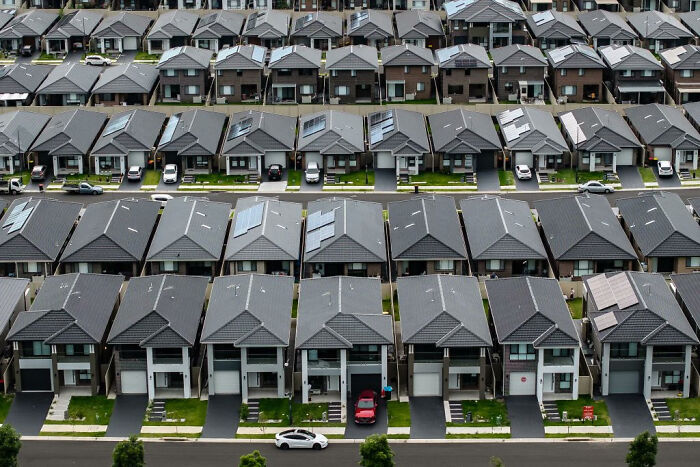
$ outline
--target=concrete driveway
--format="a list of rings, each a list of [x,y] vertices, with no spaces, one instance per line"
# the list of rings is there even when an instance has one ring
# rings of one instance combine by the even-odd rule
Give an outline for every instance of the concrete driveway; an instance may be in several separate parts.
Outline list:
[[[508,396],[506,399],[507,410],[511,425],[511,438],[544,438],[544,429],[542,417],[538,402],[536,396]]]
[[[305,192],[322,192],[323,186],[323,179],[322,176],[319,182],[315,184],[311,184],[307,183],[304,177],[303,172],[302,174],[302,178],[300,187],[300,191]]]
[[[357,396],[353,395],[348,403],[348,408],[347,423],[345,433],[345,438],[350,439],[363,439],[372,434],[383,434],[387,433],[388,423],[388,416],[386,408],[386,403],[384,399],[379,398],[376,416],[376,423],[369,425],[359,425],[354,422],[354,404]]]
[[[477,171],[477,187],[478,191],[500,191],[500,184],[497,169],[485,169]]]
[[[604,397],[611,420],[615,438],[632,438],[645,431],[655,435],[655,430],[652,418],[646,402],[641,394],[621,394]]]
[[[660,188],[681,187],[681,182],[675,170],[673,175],[669,177],[660,177],[658,173],[658,167],[654,166],[652,168],[656,177],[659,187]]]
[[[181,178],[179,178],[177,183],[173,183],[169,184],[164,183],[162,177],[162,173],[158,183],[156,191],[159,192],[169,192],[178,191],[178,188],[181,182]]]
[[[636,166],[618,166],[617,171],[618,177],[623,189],[641,189],[645,188],[643,180],[639,171]]]
[[[375,191],[390,192],[395,192],[397,187],[396,177],[396,173],[395,169],[375,169]]]
[[[517,178],[513,170],[513,175],[515,182],[516,189],[520,191],[539,191],[539,184],[535,173],[532,178],[528,180],[521,180]]]
[[[445,439],[445,419],[444,404],[441,397],[411,397],[409,401],[411,417],[411,424],[410,437],[414,439]]]
[[[143,179],[136,181],[137,180],[132,181],[127,179],[126,175],[124,175],[122,182],[119,187],[118,191],[129,191],[140,190],[143,183]]]
[[[145,395],[121,395],[117,396],[111,418],[106,432],[106,436],[111,437],[126,437],[131,435],[140,433],[146,410],[148,403],[148,397]]]
[[[240,417],[241,396],[237,395],[215,395],[209,397],[207,407],[207,414],[201,437],[204,438],[234,438],[237,430]]]
[[[54,396],[54,392],[19,392],[15,397],[4,423],[11,425],[20,434],[26,436],[35,436],[39,434],[46,418]]]

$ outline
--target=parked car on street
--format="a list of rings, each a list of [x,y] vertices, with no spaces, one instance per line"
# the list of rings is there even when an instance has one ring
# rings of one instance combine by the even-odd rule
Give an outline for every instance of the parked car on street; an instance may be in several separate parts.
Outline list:
[[[20,50],[20,52],[21,56],[25,57],[29,57],[33,55],[34,50],[32,46],[30,45],[24,45]]]
[[[44,180],[46,177],[47,167],[44,165],[36,165],[32,168],[31,175],[31,180],[33,180],[37,181]]]
[[[112,59],[98,55],[87,55],[85,58],[85,65],[104,66],[108,66],[112,64]]]
[[[320,170],[317,162],[308,162],[305,172],[305,179],[307,183],[319,183],[320,179]]]
[[[11,194],[13,195],[21,193],[26,188],[22,184],[21,179],[17,178],[9,178],[11,179],[0,180],[0,193],[5,194]]]
[[[673,175],[674,171],[672,165],[670,161],[658,161],[657,164],[658,169],[658,173],[660,177],[669,177]]]
[[[595,193],[611,193],[615,191],[613,186],[603,183],[599,181],[588,181],[578,186],[578,192],[582,193],[586,192]]]
[[[378,404],[377,401],[377,393],[372,390],[363,390],[359,395],[355,404],[354,415],[355,423],[360,424],[372,424],[376,422],[376,412]]]
[[[527,165],[517,165],[515,169],[515,171],[516,175],[519,180],[528,180],[532,178],[532,173],[530,169]]]
[[[328,445],[328,440],[325,436],[302,429],[290,429],[276,434],[275,439],[275,443],[277,447],[284,450],[292,448],[313,449],[318,450],[326,448]]]
[[[143,173],[143,168],[139,166],[131,166],[128,171],[127,174],[127,179],[130,181],[140,181],[142,177]]]
[[[279,164],[273,164],[269,166],[268,171],[268,180],[272,181],[275,180],[281,180],[282,176],[282,166]]]
[[[173,199],[173,196],[166,194],[152,194],[150,197],[152,201],[160,202],[161,203],[161,207],[165,207],[168,201]]]
[[[86,181],[74,183],[67,182],[62,185],[62,190],[71,193],[80,194],[84,194],[99,195],[103,193],[103,187],[94,185]]]
[[[167,184],[177,183],[178,179],[178,169],[177,165],[173,164],[168,164],[164,167],[163,174],[163,182]]]

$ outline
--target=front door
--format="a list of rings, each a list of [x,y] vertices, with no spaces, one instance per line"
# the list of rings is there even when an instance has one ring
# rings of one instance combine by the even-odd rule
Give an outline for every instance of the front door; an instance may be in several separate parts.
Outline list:
[[[67,386],[75,386],[76,384],[76,378],[75,373],[77,373],[73,370],[65,370],[63,371],[64,377],[64,384]]]

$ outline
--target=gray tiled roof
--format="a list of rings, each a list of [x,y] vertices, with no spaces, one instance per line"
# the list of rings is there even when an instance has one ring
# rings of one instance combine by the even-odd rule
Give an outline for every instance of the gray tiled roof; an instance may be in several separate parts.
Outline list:
[[[432,66],[436,64],[432,49],[426,47],[422,47],[411,44],[404,44],[385,47],[381,49],[382,62],[383,66],[403,66],[407,65]],[[392,63],[395,59],[397,63]]]
[[[626,271],[619,273],[606,273],[608,278],[617,274],[626,274],[638,302],[621,310],[617,304],[598,311],[595,299],[590,292],[586,301],[587,311],[593,332],[597,334],[600,341],[604,343],[613,342],[637,342],[646,345],[669,345],[698,344],[698,340],[668,286],[663,276],[659,274]],[[600,331],[597,327],[596,318],[610,312],[614,313],[617,323]],[[591,278],[596,276],[588,276],[583,279],[586,286]]]
[[[20,312],[8,335],[9,341],[42,341],[47,344],[99,344],[103,342],[114,308],[118,302],[120,289],[124,277],[116,275],[74,273],[47,277],[28,311]]]
[[[161,39],[177,37],[188,37],[193,33],[196,24],[199,20],[199,16],[182,10],[174,10],[161,14],[157,19],[147,35],[147,39]]]
[[[37,91],[38,94],[68,94],[72,93],[81,94],[85,94],[89,93],[102,71],[99,67],[94,67],[77,63],[64,63],[54,67],[47,77],[39,87]]]
[[[237,237],[234,236],[237,214],[234,215],[228,237],[224,261],[241,261],[245,260],[258,261],[268,260],[295,261],[299,259],[300,253],[302,214],[302,204],[283,201],[277,199],[255,196],[253,197],[239,198],[235,207],[235,214],[260,203],[263,205],[262,223],[258,226],[251,228],[245,233]]]
[[[155,225],[160,207],[160,203],[142,199],[121,199],[89,204],[82,216],[61,257],[61,262],[140,262],[144,256],[147,246]]]
[[[413,154],[422,155],[430,152],[430,147],[423,113],[407,110],[394,108],[391,109],[393,121],[393,130],[384,133],[381,140],[373,143],[370,138],[370,151],[389,151],[396,155],[406,155]],[[368,131],[372,131],[370,123],[372,116],[381,112],[368,114]]]
[[[387,258],[382,207],[380,203],[333,197],[313,201],[308,203],[308,215],[318,211],[323,213],[334,212],[334,235],[321,241],[318,249],[304,253],[304,262],[320,263],[385,262]]]
[[[322,55],[322,51],[318,49],[305,46],[306,45],[290,45],[272,50],[267,68],[274,69],[291,69],[307,68],[316,69],[320,68]]]
[[[348,45],[348,46],[332,49],[326,52],[326,70],[373,70],[377,71],[379,67],[378,60],[377,50],[374,46],[360,45]]]
[[[232,344],[237,347],[286,347],[289,343],[291,328],[291,315],[294,287],[294,277],[250,274],[217,277],[214,281],[200,340],[203,344],[214,343]]]
[[[362,116],[352,113],[348,113],[336,110],[326,110],[321,112],[300,117],[299,128],[303,129],[304,123],[320,116],[325,116],[325,126],[322,130],[307,136],[303,136],[303,131],[299,132],[297,150],[302,151],[319,151],[322,155],[329,154],[351,154],[359,152],[364,152],[365,148],[364,128]]]
[[[137,345],[144,347],[192,347],[195,343],[205,300],[208,278],[195,276],[159,275],[131,278],[109,333],[108,344]]]
[[[144,151],[150,153],[157,140],[166,118],[165,114],[141,109],[136,109],[112,115],[111,122],[129,115],[126,125],[121,129],[112,132],[108,124],[92,149],[91,154],[122,155],[126,156],[131,151]]]
[[[161,138],[157,150],[166,152],[175,151],[180,155],[203,155],[212,156],[217,154],[226,118],[225,114],[218,112],[195,109],[172,115],[169,119],[180,118],[170,140],[164,143]]]
[[[466,259],[467,254],[458,214],[456,210],[454,198],[447,196],[432,195],[388,203],[389,221],[389,232],[391,247],[391,255],[393,260],[417,260]]]
[[[106,69],[100,76],[97,82],[92,90],[93,94],[104,93],[127,94],[147,94],[152,91],[158,78],[159,73],[155,66],[147,64],[133,63],[127,64],[117,64]]]
[[[636,254],[607,200],[604,196],[587,194],[536,201],[534,204],[548,244],[554,260],[573,260],[636,259]]]
[[[597,10],[583,12],[578,15],[578,20],[583,26],[590,36],[594,38],[609,38],[615,40],[629,40],[637,38],[637,34],[628,24],[623,16],[617,13],[599,9]]]
[[[700,256],[700,227],[677,194],[668,192],[647,193],[634,197],[619,199],[616,203],[625,222],[632,234],[635,242],[645,257],[679,257]]]
[[[289,31],[290,15],[281,11],[270,9],[251,13],[248,17],[242,35],[246,37],[271,38],[287,38]]]
[[[93,37],[100,38],[109,38],[140,37],[144,35],[152,21],[151,17],[123,11],[113,15],[107,16],[97,27],[93,32]]]
[[[496,151],[502,149],[498,135],[490,115],[459,108],[429,115],[428,119],[435,151],[450,154],[477,154],[483,151]]]
[[[642,38],[651,39],[669,39],[671,40],[692,37],[692,34],[678,19],[671,15],[657,11],[646,11],[642,12],[627,14],[626,20],[632,25]]]
[[[504,23],[520,21],[526,19],[519,2],[507,0],[454,0],[443,4],[442,8],[446,10],[448,20],[462,20],[466,22],[482,23],[499,22]]]
[[[263,155],[269,151],[293,151],[296,135],[297,118],[273,113],[250,110],[233,114],[229,120],[222,149],[222,154],[249,155]],[[228,134],[235,125],[249,119],[252,119],[250,129],[242,135],[229,139]]]
[[[181,46],[172,48],[162,55],[156,67],[158,69],[204,69],[208,70],[213,53],[211,50],[190,46]]]
[[[49,115],[22,110],[5,113],[0,115],[0,154],[5,155],[14,155],[26,152],[47,123],[50,119]]]
[[[15,17],[17,10],[13,9],[0,9],[0,30]]]
[[[696,35],[700,35],[700,10],[678,13],[677,15],[680,20]]]
[[[17,93],[34,93],[49,74],[53,67],[45,65],[35,65],[22,63],[6,66],[0,69],[0,86],[4,92]]]
[[[547,255],[527,202],[517,200],[485,195],[460,200],[460,204],[471,255],[476,261],[493,259],[508,260],[546,259]]]
[[[684,104],[682,107],[685,112],[686,116],[697,126],[700,122],[700,102],[692,102]]]
[[[178,197],[169,201],[164,209],[147,255],[147,261],[217,261],[220,257],[223,246],[231,208],[230,203],[214,202],[200,198],[186,197]]]
[[[30,283],[29,279],[2,277],[0,280],[0,296],[4,298],[0,302],[0,331],[9,328],[10,322],[18,303],[24,303],[23,310],[28,304],[28,299],[25,298],[25,292]]]
[[[394,15],[396,23],[397,33],[399,39],[423,38],[427,38],[431,36],[444,36],[444,31],[441,19],[439,13],[434,11],[416,10],[407,10],[398,12]]]
[[[700,149],[700,134],[684,116],[681,111],[673,107],[657,104],[649,104],[641,106],[626,108],[625,113],[633,126],[647,145],[654,146],[669,146],[675,149],[682,149],[695,150]]]
[[[504,137],[506,147],[513,151],[529,151],[535,154],[543,154],[547,155],[560,154],[570,151],[550,111],[537,109],[530,107],[521,107],[523,115],[511,120],[508,113],[516,109],[503,111],[496,115],[500,126],[500,130]],[[521,129],[525,131],[519,132],[512,140],[508,141],[508,128]]]
[[[474,68],[492,68],[492,64],[485,47],[475,44],[460,44],[440,49],[438,49],[435,54],[437,63],[440,69],[455,69]]]
[[[663,66],[654,56],[651,51],[640,47],[629,45],[610,45],[598,48],[598,52],[612,70],[622,69],[623,70],[662,70]],[[624,52],[617,51],[625,48]]]
[[[516,277],[490,280],[485,281],[491,315],[499,343],[530,343],[536,346],[579,346],[579,338],[561,289],[557,280],[552,278]]]
[[[539,48],[527,45],[516,44],[497,48],[490,51],[493,61],[495,67],[547,67],[547,60]]]
[[[613,110],[608,110],[597,107],[584,107],[560,114],[563,129],[569,137],[573,144],[573,149],[585,151],[608,151],[617,152],[624,148],[638,149],[642,146],[634,133],[622,116]]]
[[[350,349],[357,344],[393,345],[393,324],[391,316],[382,312],[381,283],[379,278],[336,276],[301,280],[299,292],[295,345],[297,349],[342,348]]]
[[[543,12],[538,12],[527,17],[527,26],[535,38],[542,39],[556,39],[585,38],[586,34],[576,20],[576,17],[563,12],[556,11],[554,8]]]
[[[48,39],[69,39],[73,37],[77,37],[90,36],[102,19],[102,14],[95,10],[89,10],[81,9],[63,15],[45,36]]]
[[[576,44],[566,46],[548,50],[546,53],[549,64],[555,69],[562,68],[602,69],[607,68],[607,66],[594,49],[586,45]],[[556,62],[553,56],[558,56]]]
[[[0,30],[0,39],[18,39],[24,37],[40,36],[46,33],[50,27],[58,18],[58,14],[42,9],[32,9],[15,17]]]
[[[691,273],[685,274],[672,274],[671,279],[677,294],[680,298],[687,312],[688,318],[691,322],[690,324],[697,329],[700,327],[700,274]]]
[[[660,51],[659,54],[664,64],[670,68],[676,70],[684,70],[688,69],[692,70],[696,70],[700,69],[700,48],[696,45],[690,44]]]
[[[477,278],[458,275],[422,275],[397,278],[398,299],[401,312],[401,341],[406,344],[434,344],[438,347],[492,347],[492,341]]]
[[[392,20],[392,16],[380,10],[369,9],[362,12],[363,16],[359,20],[354,22],[351,17],[348,17],[347,24],[347,31],[346,33],[348,37],[361,37],[370,39],[389,38],[394,36]],[[360,14],[358,12],[353,14]]]
[[[32,146],[30,151],[46,151],[50,154],[60,153],[65,154],[87,154],[98,136],[107,118],[106,113],[87,111],[79,108],[53,115]]]
[[[215,11],[206,15],[202,16],[192,36],[195,39],[216,39],[228,36],[239,37],[241,32],[245,18],[241,13],[229,10],[222,10],[220,11]]]
[[[687,200],[692,209],[692,211],[696,214],[694,215],[700,216],[700,197],[696,197],[694,198],[688,198]]]
[[[242,69],[262,70],[265,66],[265,57],[267,53],[267,48],[256,45],[238,45],[224,49],[218,52],[214,66],[215,70],[225,69],[244,70]]]
[[[343,25],[341,16],[326,12],[318,11],[300,16],[292,21],[291,37],[332,38],[341,37],[343,33]]]

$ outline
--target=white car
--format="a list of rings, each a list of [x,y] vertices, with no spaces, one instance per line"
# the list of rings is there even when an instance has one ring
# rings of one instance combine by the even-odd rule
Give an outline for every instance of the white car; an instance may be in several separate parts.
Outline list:
[[[527,165],[517,165],[515,168],[515,172],[518,179],[521,180],[528,180],[532,178],[532,173],[530,169]]]
[[[319,183],[320,179],[320,170],[317,162],[308,162],[305,172],[305,179],[307,183]]]
[[[658,161],[657,165],[658,169],[658,173],[660,177],[669,177],[673,175],[674,171],[670,161]]]
[[[304,449],[313,449],[318,450],[326,448],[328,445],[328,440],[325,436],[302,429],[290,429],[276,434],[275,439],[275,445],[281,449],[299,448]]]
[[[592,180],[579,185],[578,188],[578,192],[585,193],[583,192],[598,193],[612,193],[615,191],[613,186],[605,184],[599,181]]]
[[[87,55],[85,58],[85,64],[89,65],[102,66],[108,66],[112,64],[112,59],[98,55]]]
[[[161,207],[165,207],[168,201],[173,199],[173,196],[166,194],[152,194],[150,197],[151,200],[156,202],[160,202],[161,203]]]
[[[127,175],[127,179],[131,181],[140,181],[142,177],[143,173],[143,171],[142,167],[138,166],[131,166],[128,170]]]
[[[178,179],[178,170],[177,165],[173,164],[166,164],[163,171],[163,182],[167,184],[173,183],[177,183]]]

